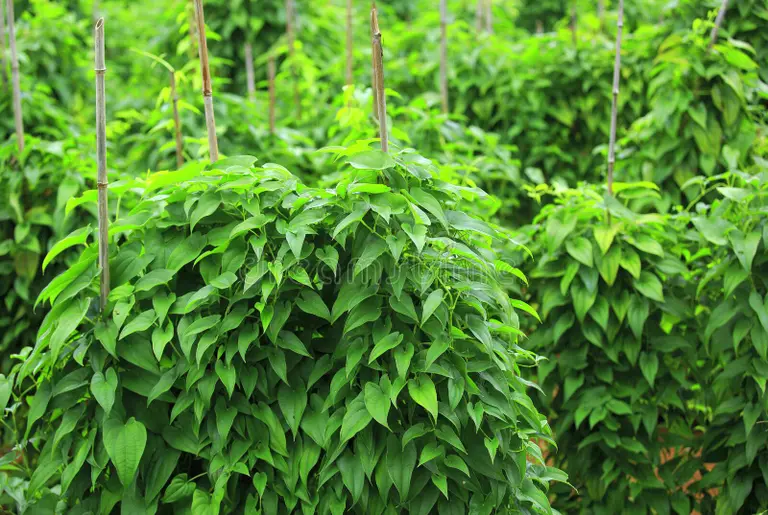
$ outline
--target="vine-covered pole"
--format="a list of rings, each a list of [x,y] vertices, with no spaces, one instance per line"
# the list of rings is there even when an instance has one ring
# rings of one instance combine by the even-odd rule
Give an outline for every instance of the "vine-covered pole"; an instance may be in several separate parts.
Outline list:
[[[722,25],[728,6],[729,0],[722,0],[722,3],[717,15],[714,26],[711,32],[710,41],[708,48],[709,50],[713,47],[717,40],[719,30]]]
[[[210,162],[217,162],[219,157],[212,93],[212,85],[210,72],[206,33],[202,0],[194,0],[196,24],[196,28],[198,36],[198,46],[201,69],[203,88],[204,106],[209,148]]]
[[[100,305],[102,312],[105,308],[110,290],[109,254],[108,228],[109,224],[108,213],[108,181],[106,167],[106,118],[105,95],[105,48],[104,21],[101,17],[95,24],[95,59],[96,91],[96,142],[97,164],[98,216],[98,262],[101,269],[100,290]]]
[[[253,104],[255,101],[256,94],[255,81],[255,74],[252,47],[251,42],[246,42],[244,49],[245,56],[246,72],[247,89],[249,101]]]
[[[381,148],[384,152],[388,152],[388,137],[387,124],[386,101],[384,85],[382,40],[378,21],[377,10],[374,4],[371,10],[372,49],[373,61],[373,69],[375,96],[374,110],[377,115],[379,123],[379,131],[381,143]]]
[[[20,154],[23,152],[25,144],[22,110],[19,71],[18,56],[16,44],[15,21],[13,0],[7,0],[8,31],[10,47],[11,57],[12,90],[13,88],[12,98],[15,128],[17,139],[17,144]]]
[[[614,67],[612,94],[612,101],[610,133],[609,139],[608,160],[607,187],[609,195],[613,195],[613,185],[615,161],[615,151],[617,124],[617,116],[619,88],[621,60],[620,54],[621,50],[621,43],[623,28],[623,10],[624,0],[619,0],[618,9],[617,30]]]
[[[441,31],[440,40],[440,83],[441,105],[443,114],[448,114],[449,106],[447,78],[447,11],[446,0],[440,0],[440,27]]]

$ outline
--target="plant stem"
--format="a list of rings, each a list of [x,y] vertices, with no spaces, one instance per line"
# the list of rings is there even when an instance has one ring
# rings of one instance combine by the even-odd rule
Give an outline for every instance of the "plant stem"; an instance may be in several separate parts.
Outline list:
[[[205,26],[203,5],[201,0],[194,0],[196,21],[196,28],[198,35],[198,45],[201,68],[205,114],[208,139],[210,160],[212,163],[218,161],[219,156],[212,93],[212,89]]]
[[[716,42],[718,35],[719,30],[724,20],[725,15],[727,10],[729,0],[722,0],[722,3],[717,15],[714,26],[711,32],[710,42],[708,48],[709,51],[712,48]]]
[[[250,42],[246,42],[244,51],[245,53],[247,86],[248,98],[251,103],[255,102],[256,89],[255,88],[255,75],[253,63],[253,59],[252,46]]]
[[[2,69],[0,72],[3,88],[4,90],[7,89],[8,82],[7,71],[7,61],[5,49],[6,30],[5,27],[5,9],[0,6],[0,54]]]
[[[373,61],[374,88],[376,92],[374,110],[377,112],[379,121],[379,129],[381,144],[381,148],[384,152],[388,152],[388,136],[387,125],[386,100],[384,86],[383,61],[383,51],[376,8],[374,4],[371,10],[372,47]]]
[[[605,20],[605,0],[598,0],[597,5],[598,17],[599,21],[599,25],[601,32],[604,28]]]
[[[286,22],[286,30],[288,41],[288,48],[291,72],[293,80],[294,104],[296,111],[296,117],[297,123],[301,118],[302,111],[299,91],[298,76],[296,68],[295,57],[295,8],[293,0],[285,0]]]
[[[275,106],[276,102],[275,85],[275,80],[276,70],[274,54],[270,53],[268,60],[268,80],[269,102],[269,126],[270,134],[275,134]]]
[[[178,98],[175,75],[175,71],[170,71],[170,92],[172,104],[176,149],[177,168],[181,168],[184,164],[183,151],[183,144],[180,119],[178,109]]]
[[[440,24],[441,34],[440,57],[440,88],[442,108],[443,114],[447,114],[449,109],[448,97],[447,74],[447,13],[446,0],[440,0]]]
[[[347,0],[346,5],[346,85],[353,85],[353,34],[352,25],[353,13],[352,0]]]
[[[98,245],[99,255],[98,260],[101,270],[100,293],[100,307],[104,312],[110,290],[110,284],[108,228],[109,223],[107,206],[108,200],[107,195],[108,181],[106,167],[106,118],[105,95],[105,75],[106,71],[105,60],[104,20],[102,18],[97,21],[95,28],[95,63],[96,85],[96,138],[98,175],[97,176],[98,202]]]
[[[615,160],[615,150],[617,117],[617,106],[619,91],[619,87],[621,60],[620,54],[621,50],[621,43],[623,28],[623,8],[624,0],[619,0],[618,10],[617,29],[614,70],[613,78],[611,119],[608,155],[608,163],[607,186],[609,195],[613,195],[613,184]]]
[[[7,0],[8,31],[11,55],[11,65],[13,92],[13,109],[16,135],[19,154],[23,152],[25,145],[21,98],[18,57],[16,42],[14,12],[13,0]]]

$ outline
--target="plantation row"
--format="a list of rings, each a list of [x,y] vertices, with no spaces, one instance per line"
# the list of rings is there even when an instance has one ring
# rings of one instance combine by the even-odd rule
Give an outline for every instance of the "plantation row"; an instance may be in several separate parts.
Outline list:
[[[767,216],[768,9],[757,0],[704,6],[692,0],[670,7],[654,2],[503,2],[386,2],[375,9],[347,2],[206,1],[202,2],[32,1],[6,2],[9,44],[0,151],[0,263],[3,435],[0,505],[10,513],[439,513],[754,514],[768,509],[768,227]]]

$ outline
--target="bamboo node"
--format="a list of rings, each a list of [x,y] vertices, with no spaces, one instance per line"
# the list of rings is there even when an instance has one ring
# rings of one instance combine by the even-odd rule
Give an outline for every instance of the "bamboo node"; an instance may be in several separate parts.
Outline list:
[[[108,187],[108,182],[97,182],[97,188],[101,190],[109,188]]]

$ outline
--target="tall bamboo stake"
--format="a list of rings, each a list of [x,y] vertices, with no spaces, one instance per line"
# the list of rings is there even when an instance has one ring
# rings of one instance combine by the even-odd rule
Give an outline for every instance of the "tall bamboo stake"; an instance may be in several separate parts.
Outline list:
[[[345,76],[346,78],[346,85],[353,85],[353,42],[352,21],[353,17],[352,0],[347,0],[346,5],[346,72]]]
[[[197,52],[196,51],[197,41],[198,37],[196,33],[196,24],[195,11],[194,0],[189,0],[189,2],[186,6],[185,10],[186,10],[188,16],[189,34],[190,41],[189,50],[190,56],[193,57]]]
[[[613,195],[613,184],[615,160],[615,150],[617,117],[617,106],[619,91],[619,87],[621,60],[620,54],[621,50],[621,43],[623,28],[623,10],[624,0],[619,0],[618,11],[617,29],[614,70],[612,92],[613,97],[612,102],[608,157],[607,187],[609,195]]]
[[[485,0],[477,0],[476,6],[475,17],[475,27],[477,32],[479,33],[483,31],[483,18],[484,4]]]
[[[570,28],[572,35],[572,40],[575,47],[578,43],[577,30],[577,18],[576,7],[575,3],[572,2],[570,12]]]
[[[106,168],[106,118],[105,95],[105,75],[106,71],[105,60],[104,21],[102,17],[97,22],[95,28],[95,63],[96,85],[96,137],[98,174],[97,175],[98,201],[98,248],[99,254],[98,261],[101,268],[100,299],[101,311],[105,309],[110,289],[110,282],[108,236],[108,225],[109,225],[107,204],[108,200],[107,195],[108,182]]]
[[[378,114],[381,148],[384,152],[388,152],[388,136],[387,125],[386,102],[384,87],[383,60],[383,51],[376,8],[374,4],[371,10],[372,47],[373,63],[373,74],[375,78],[374,82],[376,93],[376,101],[374,107]]]
[[[727,10],[729,0],[722,0],[722,3],[717,15],[714,26],[711,32],[710,42],[708,48],[708,50],[713,47],[717,40],[719,30],[724,20],[725,15]]]
[[[184,165],[183,150],[183,143],[181,130],[181,126],[178,108],[178,97],[176,85],[175,71],[170,69],[170,92],[172,104],[176,149],[176,153],[177,167],[180,168]]]
[[[203,85],[203,91],[205,114],[208,137],[209,150],[210,160],[212,163],[218,161],[219,156],[213,105],[212,89],[205,27],[204,14],[202,0],[194,0],[196,20],[196,28],[198,35],[198,45]]]
[[[539,19],[537,19],[536,22],[536,34],[539,35],[543,34],[544,30],[542,21]]]
[[[493,4],[493,0],[486,0],[485,9],[485,28],[488,33],[493,33],[493,10],[492,12]]]
[[[372,90],[373,112],[374,119],[378,121],[379,114],[378,109],[378,90],[376,69],[377,63],[376,54],[374,50],[372,53]],[[371,29],[371,37],[373,38],[375,35],[373,24],[373,14],[372,12]],[[372,0],[372,9],[375,10],[376,6],[375,0]],[[378,25],[378,19],[377,22]]]
[[[268,59],[268,79],[269,101],[269,126],[270,134],[275,134],[275,106],[276,102],[275,85],[276,68],[274,54],[270,53]]]
[[[447,13],[446,0],[440,0],[440,27],[441,31],[440,54],[440,89],[442,110],[443,114],[447,114],[449,109],[448,97],[447,74]]]
[[[599,25],[601,32],[604,28],[605,16],[605,0],[598,0],[597,4],[597,8],[599,21]]]
[[[250,42],[246,42],[244,51],[245,53],[246,74],[248,97],[251,103],[255,102],[256,89],[255,88],[255,76],[253,60],[252,46]]]
[[[11,55],[11,64],[13,95],[13,107],[15,127],[18,148],[20,155],[23,151],[25,145],[21,98],[18,57],[16,44],[15,27],[13,0],[7,0],[8,31]]]
[[[2,70],[0,74],[2,78],[3,89],[7,89],[8,80],[7,75],[7,62],[5,50],[5,41],[6,37],[5,22],[5,9],[0,6],[0,55],[2,63]]]
[[[296,68],[295,57],[295,9],[293,0],[285,0],[286,20],[286,31],[287,35],[289,56],[291,63],[291,72],[293,80],[294,104],[296,111],[296,117],[297,121],[301,119],[302,109],[300,96],[299,92],[298,75]]]

